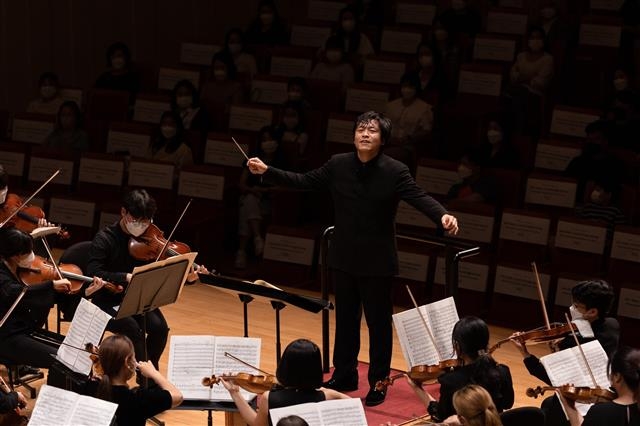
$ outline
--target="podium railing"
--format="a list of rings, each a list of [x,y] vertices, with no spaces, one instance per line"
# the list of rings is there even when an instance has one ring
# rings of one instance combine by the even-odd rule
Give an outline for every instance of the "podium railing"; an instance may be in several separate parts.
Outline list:
[[[408,234],[397,234],[396,238],[436,245],[444,248],[445,254],[445,297],[451,296],[456,297],[458,292],[459,270],[459,264],[460,260],[476,255],[481,251],[479,246],[452,238],[428,235]],[[329,244],[334,232],[334,226],[329,226],[323,232],[320,249],[321,269],[321,299],[329,300],[329,284],[330,280],[329,275],[328,258]],[[329,355],[330,336],[329,335],[329,311],[322,311],[322,346],[323,368],[325,373],[329,371],[330,360]]]

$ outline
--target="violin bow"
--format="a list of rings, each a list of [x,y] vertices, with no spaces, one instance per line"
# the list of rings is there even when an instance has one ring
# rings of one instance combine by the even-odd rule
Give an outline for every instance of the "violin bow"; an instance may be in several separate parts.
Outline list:
[[[11,306],[0,321],[0,328],[1,328],[14,310],[26,293],[27,289],[27,286],[25,285]]]
[[[534,274],[538,293],[541,304],[542,309],[547,330],[551,330],[551,327],[546,307],[545,300],[540,280],[536,264],[537,263],[533,262],[531,264]]]
[[[25,206],[47,185],[59,174],[61,173],[62,169],[58,169],[37,189],[25,200],[23,202],[21,206],[13,211],[5,220],[0,223],[0,229],[7,223]]]
[[[403,426],[412,424],[414,422],[421,420],[430,420],[431,418],[430,414],[426,414],[421,416],[413,418],[398,424],[395,426]]]
[[[599,387],[596,380],[587,358],[583,350],[582,346],[577,337],[576,331],[572,327],[571,333],[584,361],[591,379],[595,388]],[[570,323],[569,316],[565,312],[565,317],[568,325]]]
[[[170,233],[166,239],[166,241],[162,248],[159,252],[155,261],[159,261],[162,255],[165,251],[170,243],[172,237],[187,211],[191,204],[192,200],[190,198],[178,219],[174,225],[174,226]]]
[[[439,359],[441,362],[444,358],[441,353],[436,343],[435,338],[430,328],[427,323],[426,319],[423,314],[419,308],[415,299],[408,285],[405,285],[406,288],[414,306],[416,309],[421,319],[423,324],[427,331],[429,337],[433,344]]]
[[[224,356],[225,356],[241,363],[242,364],[247,366],[253,369],[266,375],[272,375],[242,360],[227,352],[224,352]]]

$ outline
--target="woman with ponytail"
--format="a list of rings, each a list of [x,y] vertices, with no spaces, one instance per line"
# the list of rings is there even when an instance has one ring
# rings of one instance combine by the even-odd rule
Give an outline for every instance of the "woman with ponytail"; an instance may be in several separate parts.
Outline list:
[[[467,385],[453,394],[453,403],[458,417],[461,424],[471,426],[502,426],[500,416],[490,394],[483,387],[476,385]]]
[[[136,362],[133,344],[129,338],[123,335],[113,335],[103,340],[98,349],[98,354],[104,374],[100,378],[96,397],[118,404],[116,419],[118,425],[139,426],[144,426],[147,419],[180,404],[183,399],[181,392],[160,373],[156,369],[151,362]],[[158,386],[153,386],[147,389],[140,388],[130,389],[127,383],[135,374],[137,368],[143,376],[154,382]]]
[[[514,394],[512,380],[509,368],[505,365],[497,363],[488,352],[489,332],[487,324],[480,318],[469,316],[459,320],[454,327],[452,334],[453,347],[462,366],[439,377],[440,386],[440,399],[438,400],[418,386],[414,386],[416,392],[426,405],[431,416],[438,420],[443,420],[454,414],[453,394],[467,385],[474,384],[479,385],[488,391],[498,412],[512,407],[514,402]]]

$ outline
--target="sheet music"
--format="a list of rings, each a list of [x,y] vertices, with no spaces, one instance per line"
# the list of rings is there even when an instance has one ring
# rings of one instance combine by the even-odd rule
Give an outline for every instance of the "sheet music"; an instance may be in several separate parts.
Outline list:
[[[453,356],[453,348],[451,338],[452,331],[455,324],[459,319],[454,299],[450,297],[430,304],[419,307],[433,335],[438,349],[434,346],[418,312],[415,308],[393,315],[393,320],[405,358],[410,366],[437,364],[440,360],[440,354],[445,360]]]
[[[216,384],[211,389],[202,385],[202,379],[213,374],[217,376],[227,373],[244,372],[253,373],[252,369],[230,358],[224,356],[224,352],[228,352],[237,357],[255,366],[259,366],[261,339],[253,338],[214,336],[171,336],[168,372],[167,377],[183,394],[185,399],[198,400],[209,400],[228,401],[232,400],[228,392],[222,384]],[[241,395],[248,400],[253,398],[254,394],[241,390]]]
[[[79,373],[88,375],[90,373],[93,363],[88,352],[75,348],[80,348],[84,349],[87,343],[91,343],[97,346],[101,339],[107,324],[112,317],[86,299],[82,298],[75,313],[68,332],[62,344],[59,348],[57,354],[57,358],[72,370]]]
[[[582,386],[593,387],[593,383],[578,347],[574,347],[544,356],[540,360],[548,375],[553,386],[561,386],[567,384],[572,384],[575,386]],[[605,389],[609,387],[610,383],[607,374],[607,367],[608,359],[606,353],[598,341],[596,340],[581,345],[589,364],[589,366],[593,372],[597,385]]]
[[[171,336],[170,345],[168,372],[167,376],[169,381],[173,383],[182,392],[185,399],[207,400],[211,399],[211,390],[200,383],[204,377],[212,376],[214,362],[215,340],[215,336]]]
[[[339,424],[345,426],[356,426],[367,425],[366,419],[362,405],[362,401],[358,398],[343,399],[329,400],[316,403],[308,403],[274,409],[269,410],[272,423],[275,424],[283,417],[291,415],[297,415],[301,417],[311,426],[327,426]]]
[[[48,426],[54,424],[71,424],[81,426],[109,426],[115,414],[117,408],[117,404],[86,396],[82,396],[76,393],[44,384],[41,388],[29,422],[29,426]]]

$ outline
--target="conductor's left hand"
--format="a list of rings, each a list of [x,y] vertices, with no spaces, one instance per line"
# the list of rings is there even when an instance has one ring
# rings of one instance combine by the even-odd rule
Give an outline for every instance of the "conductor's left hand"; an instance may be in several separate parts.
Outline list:
[[[455,235],[457,234],[459,229],[457,219],[452,215],[448,214],[444,214],[441,219],[441,222],[444,228],[450,236],[451,235]]]

